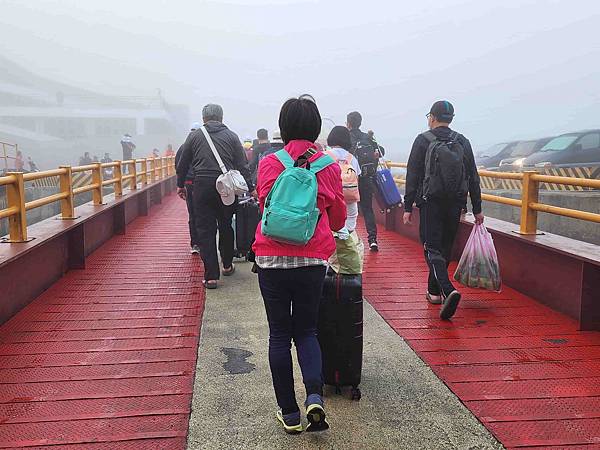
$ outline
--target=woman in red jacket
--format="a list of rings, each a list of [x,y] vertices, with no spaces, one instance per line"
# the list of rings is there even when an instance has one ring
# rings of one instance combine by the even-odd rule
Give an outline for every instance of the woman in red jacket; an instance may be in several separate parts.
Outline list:
[[[298,433],[302,431],[300,411],[295,398],[290,341],[294,340],[306,390],[307,398],[305,404],[308,422],[307,431],[319,431],[329,428],[325,418],[322,396],[323,387],[321,354],[316,332],[320,299],[328,260],[335,250],[335,243],[332,233],[344,227],[346,212],[339,165],[333,164],[317,173],[318,190],[317,203],[321,213],[314,235],[306,245],[296,245],[279,242],[263,236],[259,225],[253,247],[258,268],[259,283],[265,306],[270,329],[269,350],[269,360],[276,397],[280,409],[276,415],[287,433]],[[315,142],[321,130],[321,117],[314,99],[308,95],[286,101],[282,107],[279,118],[279,125],[286,152],[296,161],[310,149],[316,149]],[[258,170],[257,189],[261,210],[275,181],[284,168],[273,153],[261,160]],[[310,163],[325,155],[319,151],[308,158]]]

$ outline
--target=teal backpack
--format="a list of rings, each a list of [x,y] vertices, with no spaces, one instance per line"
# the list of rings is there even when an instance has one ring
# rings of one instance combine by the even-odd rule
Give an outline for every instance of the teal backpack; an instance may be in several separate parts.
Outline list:
[[[320,215],[320,211],[317,206],[317,199],[318,187],[316,173],[335,163],[331,157],[324,155],[312,163],[308,163],[308,158],[317,151],[312,148],[295,162],[284,148],[274,154],[284,166],[284,170],[277,178],[266,199],[262,217],[262,234],[274,240],[297,245],[304,245],[313,237]],[[301,167],[301,160],[306,160],[306,167]]]

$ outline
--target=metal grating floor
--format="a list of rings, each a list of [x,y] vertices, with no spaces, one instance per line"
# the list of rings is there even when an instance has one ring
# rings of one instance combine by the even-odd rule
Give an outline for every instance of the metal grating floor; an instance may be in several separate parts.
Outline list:
[[[204,306],[204,293],[200,282],[202,274],[199,259],[189,254],[187,211],[184,202],[172,195],[152,209],[148,217],[140,217],[127,226],[127,235],[114,237],[86,260],[86,269],[71,271],[0,328],[0,448],[56,446],[67,449],[185,449],[201,320]]]
[[[381,230],[379,239],[381,252],[367,254],[364,279],[365,297],[388,323],[418,354],[487,428],[508,448],[600,449],[600,332],[579,332],[575,321],[506,286],[500,294],[466,288],[462,289],[464,296],[455,318],[449,323],[438,319],[439,306],[430,305],[425,299],[427,269],[421,245],[397,234]]]

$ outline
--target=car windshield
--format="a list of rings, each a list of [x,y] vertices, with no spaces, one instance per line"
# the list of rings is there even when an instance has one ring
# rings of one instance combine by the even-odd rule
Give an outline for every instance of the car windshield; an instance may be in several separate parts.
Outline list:
[[[512,157],[521,157],[528,156],[534,152],[536,144],[536,141],[524,141],[517,143],[513,150],[511,154]]]
[[[505,143],[501,143],[492,146],[479,154],[479,157],[492,157],[497,155],[508,145]]]
[[[569,145],[575,141],[579,136],[577,135],[564,135],[553,139],[540,149],[540,152],[558,151],[562,151],[569,147]]]

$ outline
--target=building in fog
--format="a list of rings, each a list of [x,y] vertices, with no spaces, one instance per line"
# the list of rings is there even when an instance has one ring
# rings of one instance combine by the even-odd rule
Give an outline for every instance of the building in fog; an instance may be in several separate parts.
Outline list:
[[[0,142],[16,144],[26,157],[31,156],[41,168],[55,167],[60,164],[74,164],[85,151],[98,155],[109,152],[115,160],[121,158],[120,138],[126,133],[131,134],[137,146],[135,157],[146,157],[154,147],[163,149],[170,143],[176,146],[186,134],[189,124],[188,106],[169,104],[158,90],[155,96],[141,97],[124,97],[103,95],[50,80],[34,74],[0,56]]]

